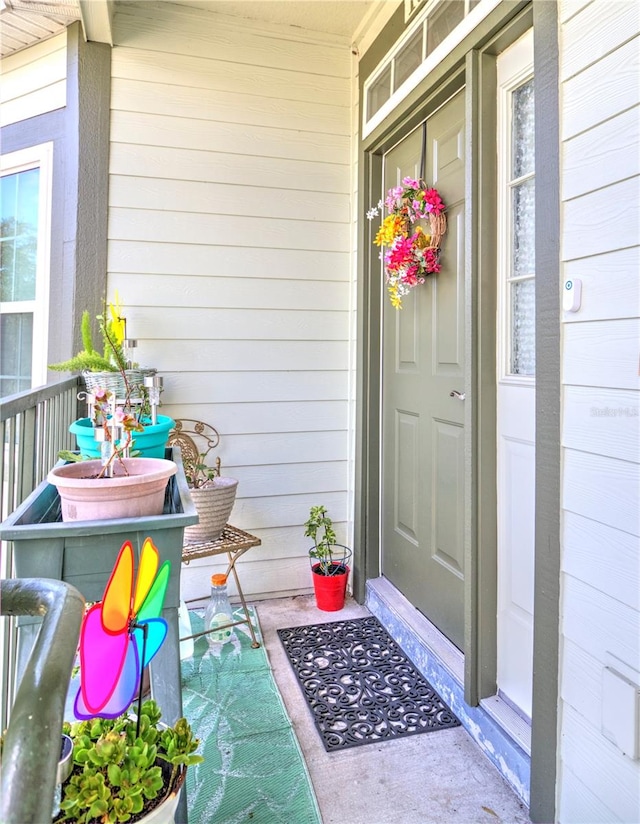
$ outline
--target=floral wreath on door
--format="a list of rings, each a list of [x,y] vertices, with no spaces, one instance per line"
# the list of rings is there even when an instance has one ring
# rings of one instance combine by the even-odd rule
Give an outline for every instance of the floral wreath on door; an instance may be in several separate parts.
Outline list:
[[[400,186],[389,189],[386,198],[367,211],[367,217],[370,221],[378,215],[383,216],[385,206],[389,214],[382,220],[373,244],[387,248],[380,251],[380,259],[384,262],[385,279],[391,303],[396,309],[402,309],[402,299],[415,287],[424,283],[427,276],[440,271],[440,245],[447,228],[445,212],[446,207],[436,188],[428,188],[424,180],[404,177]],[[430,234],[419,225],[414,225],[419,219],[429,219]]]

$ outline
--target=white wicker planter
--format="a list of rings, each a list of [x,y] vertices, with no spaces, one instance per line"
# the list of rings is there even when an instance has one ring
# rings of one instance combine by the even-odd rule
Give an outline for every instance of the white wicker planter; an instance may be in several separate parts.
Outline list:
[[[87,391],[94,393],[96,389],[101,388],[111,392],[119,399],[126,397],[126,389],[123,377],[120,372],[92,372],[86,371],[82,373]],[[144,385],[144,377],[157,374],[157,369],[142,369],[141,368],[124,370],[130,386],[132,398],[137,398],[142,396],[141,390]]]
[[[189,489],[191,496],[199,516],[199,523],[192,526],[185,527],[185,542],[190,543],[218,540],[229,519],[235,500],[238,481],[227,477],[217,477],[205,487]]]

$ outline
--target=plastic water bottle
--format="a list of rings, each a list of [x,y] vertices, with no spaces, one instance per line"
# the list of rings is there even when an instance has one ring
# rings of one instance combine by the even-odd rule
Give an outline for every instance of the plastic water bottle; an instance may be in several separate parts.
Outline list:
[[[210,649],[220,649],[222,645],[231,640],[233,632],[233,627],[225,626],[233,622],[233,614],[227,592],[227,580],[225,574],[213,574],[211,578],[211,596],[205,611],[204,622],[204,630],[210,630],[206,636]]]

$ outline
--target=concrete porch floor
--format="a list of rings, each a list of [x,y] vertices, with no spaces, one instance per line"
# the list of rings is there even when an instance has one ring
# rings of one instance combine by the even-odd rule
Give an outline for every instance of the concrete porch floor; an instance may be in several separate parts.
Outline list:
[[[314,595],[260,601],[256,604],[265,645],[277,684],[291,719],[309,770],[324,824],[529,824],[530,820],[527,810],[465,730],[461,728],[414,735],[397,741],[366,745],[334,753],[325,752],[296,679],[277,634],[277,629],[366,616],[370,611],[349,597],[343,610],[331,613],[317,610]]]

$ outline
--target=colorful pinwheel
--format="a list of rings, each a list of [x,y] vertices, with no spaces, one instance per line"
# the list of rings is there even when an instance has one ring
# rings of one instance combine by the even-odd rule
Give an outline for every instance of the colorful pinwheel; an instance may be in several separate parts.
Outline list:
[[[129,540],[122,546],[104,593],[102,602],[95,603],[85,614],[80,635],[80,685],[74,706],[74,714],[80,721],[96,717],[114,718],[126,711],[133,701],[139,689],[142,672],[160,648],[167,634],[167,624],[161,615],[170,574],[170,562],[166,560],[158,570],[159,553],[150,538],[145,538],[140,556],[135,592],[133,588],[134,576],[134,550]]]

